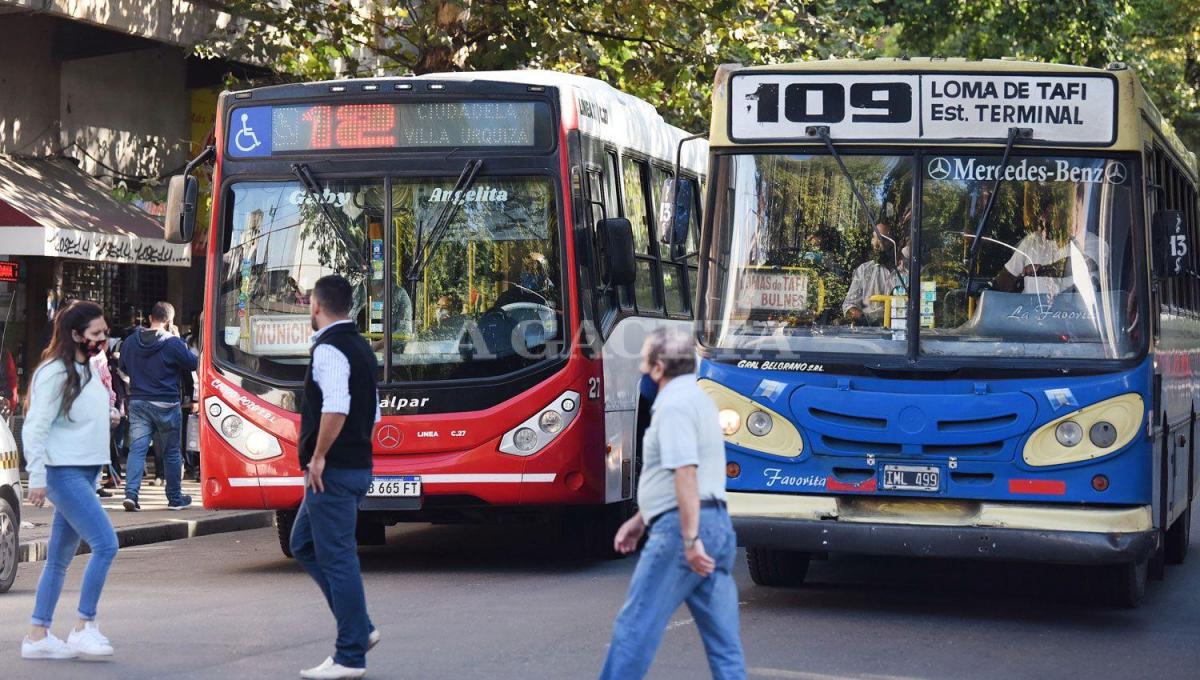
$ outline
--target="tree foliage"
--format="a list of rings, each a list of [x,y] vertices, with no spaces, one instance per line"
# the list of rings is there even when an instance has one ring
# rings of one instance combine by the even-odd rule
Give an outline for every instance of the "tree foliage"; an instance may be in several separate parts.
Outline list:
[[[725,62],[770,63],[852,54],[864,50],[871,37],[844,20],[847,11],[834,0],[558,0],[445,0],[366,4],[326,0],[293,0],[285,4],[268,4],[246,0],[226,0],[226,8],[241,19],[199,47],[201,54],[245,59],[274,66],[285,77],[308,79],[447,71],[528,68],[548,68],[596,77],[653,103],[675,123],[691,129],[706,128],[712,80],[717,66]]]
[[[200,54],[239,58],[270,65],[284,78],[297,79],[539,67],[593,76],[653,103],[675,123],[692,130],[705,128],[712,81],[717,65],[728,62],[755,64],[850,56],[942,55],[981,58],[1008,56],[1025,59],[1096,66],[1122,60],[1138,68],[1149,91],[1170,119],[1200,127],[1194,113],[1200,106],[1200,0],[1098,0],[1085,2],[1058,0],[560,0],[294,0],[266,3],[250,0],[224,0],[225,8],[240,19],[199,47]]]
[[[1167,118],[1177,123],[1194,148],[1200,140],[1200,56],[1200,0],[1097,0],[1085,2],[1049,2],[1042,0],[887,0],[873,2],[852,1],[847,4],[857,8],[855,16],[862,31],[882,30],[887,36],[885,51],[892,55],[907,54],[956,56],[976,59],[1010,56],[1021,59],[1100,67],[1118,60],[1135,67],[1145,87]]]

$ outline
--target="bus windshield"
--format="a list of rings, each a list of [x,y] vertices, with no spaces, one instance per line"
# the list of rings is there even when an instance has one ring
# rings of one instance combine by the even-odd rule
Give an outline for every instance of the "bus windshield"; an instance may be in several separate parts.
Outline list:
[[[998,155],[924,156],[921,171],[919,252],[913,252],[913,157],[842,154],[848,171],[866,199],[869,219],[864,220],[847,178],[828,155],[741,154],[720,157],[712,264],[708,285],[709,319],[702,334],[707,346],[753,352],[906,355],[915,330],[921,356],[1116,359],[1134,357],[1141,343],[1137,289],[1139,270],[1135,244],[1130,169],[1126,162],[1104,158],[1023,156],[1015,152],[1003,169]],[[993,186],[998,186],[995,202],[980,233],[974,272],[967,273],[972,243]]]
[[[562,332],[562,300],[557,212],[552,181],[543,177],[481,177],[467,193],[453,196],[454,178],[393,180],[390,195],[383,180],[339,180],[322,183],[323,192],[313,195],[296,181],[246,181],[232,184],[225,203],[225,237],[214,323],[216,355],[253,375],[284,382],[302,381],[309,359],[309,296],[317,278],[334,272],[348,277],[357,288],[351,317],[376,351],[381,368],[390,363],[392,382],[481,377],[506,374],[543,360]],[[428,233],[446,202],[458,201],[452,221],[435,242]],[[324,202],[345,229],[332,230],[318,201]],[[391,330],[385,334],[385,309],[390,310]],[[391,234],[384,230],[390,200]],[[411,266],[417,256],[427,260],[424,267]],[[423,231],[423,246],[417,251],[417,233]],[[391,258],[384,256],[390,241]]]

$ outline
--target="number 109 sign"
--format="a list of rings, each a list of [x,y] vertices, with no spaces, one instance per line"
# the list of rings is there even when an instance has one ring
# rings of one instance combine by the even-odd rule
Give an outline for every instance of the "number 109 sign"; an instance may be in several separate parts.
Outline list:
[[[1034,140],[1070,144],[1111,144],[1116,138],[1116,80],[1108,74],[1070,76],[1052,75],[945,73],[899,74],[875,73],[834,74],[749,72],[734,74],[730,87],[730,138],[737,142],[784,141],[813,137],[809,132],[813,126],[828,126],[833,140],[902,141],[1005,140],[1011,127],[1032,129]]]

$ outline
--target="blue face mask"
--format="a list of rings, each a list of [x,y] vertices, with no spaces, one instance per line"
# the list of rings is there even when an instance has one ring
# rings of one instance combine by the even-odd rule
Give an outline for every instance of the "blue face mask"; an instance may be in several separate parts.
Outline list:
[[[649,374],[642,374],[639,384],[639,392],[644,400],[651,404],[655,399],[658,392],[658,384],[653,380]]]
[[[531,290],[537,291],[541,290],[540,279],[537,275],[529,273],[523,273],[521,276],[520,284],[524,287]]]

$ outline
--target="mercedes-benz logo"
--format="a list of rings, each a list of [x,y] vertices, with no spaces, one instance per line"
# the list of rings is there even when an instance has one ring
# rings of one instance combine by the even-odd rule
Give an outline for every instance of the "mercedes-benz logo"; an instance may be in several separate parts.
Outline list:
[[[400,444],[401,438],[401,434],[398,428],[393,425],[385,425],[380,427],[376,435],[376,440],[380,446],[386,449],[391,449],[396,447]]]
[[[1118,161],[1112,161],[1107,166],[1105,170],[1105,177],[1107,182],[1118,185],[1123,184],[1126,180],[1127,174],[1126,169],[1123,163]]]
[[[937,180],[945,180],[951,175],[951,163],[946,157],[938,157],[931,160],[927,167],[928,176],[932,179]]]

